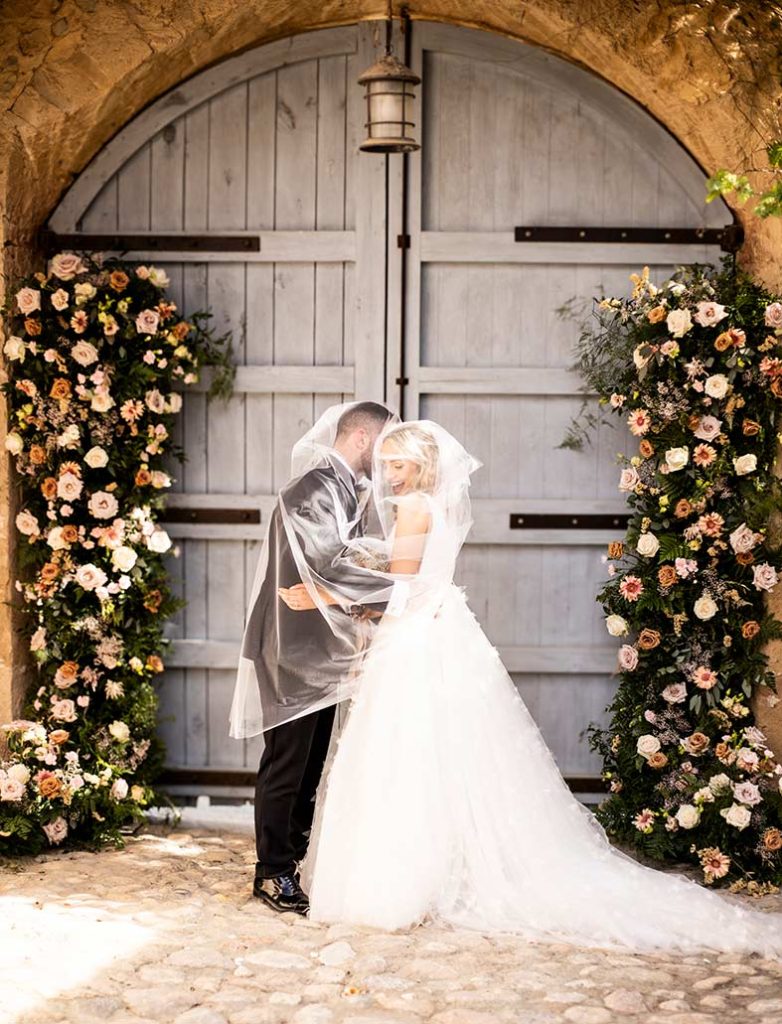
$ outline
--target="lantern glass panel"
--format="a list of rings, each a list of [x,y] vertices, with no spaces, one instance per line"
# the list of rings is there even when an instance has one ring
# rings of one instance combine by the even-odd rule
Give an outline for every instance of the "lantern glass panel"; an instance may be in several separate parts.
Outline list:
[[[404,83],[390,80],[369,82],[369,109],[370,133],[372,137],[402,137],[404,133]]]

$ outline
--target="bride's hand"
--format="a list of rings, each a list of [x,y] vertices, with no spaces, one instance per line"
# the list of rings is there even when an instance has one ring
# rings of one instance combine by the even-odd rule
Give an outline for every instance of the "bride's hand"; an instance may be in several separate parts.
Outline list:
[[[292,611],[311,610],[317,607],[306,586],[301,582],[289,588],[278,588],[278,593],[280,597]],[[318,592],[323,602],[328,605],[336,604],[336,598],[318,586]]]

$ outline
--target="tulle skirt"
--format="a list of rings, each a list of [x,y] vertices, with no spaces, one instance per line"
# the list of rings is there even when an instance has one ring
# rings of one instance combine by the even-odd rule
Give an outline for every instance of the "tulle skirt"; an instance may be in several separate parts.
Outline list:
[[[301,873],[310,897],[312,921],[360,923],[394,931],[428,920],[495,933],[516,933],[534,940],[564,941],[606,948],[754,951],[782,959],[782,915],[749,910],[685,877],[645,867],[611,845],[596,818],[570,793],[539,730],[458,587],[451,585],[437,615],[426,609],[383,618],[369,653],[342,732],[334,745],[318,794],[312,842]]]

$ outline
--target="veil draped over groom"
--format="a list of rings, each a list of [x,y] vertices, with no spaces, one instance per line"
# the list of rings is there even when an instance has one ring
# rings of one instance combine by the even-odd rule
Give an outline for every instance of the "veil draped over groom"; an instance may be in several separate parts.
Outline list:
[[[359,656],[368,643],[372,626],[364,613],[367,608],[382,608],[388,600],[391,584],[356,563],[354,543],[365,533],[364,513],[372,487],[367,477],[358,479],[334,446],[341,418],[360,403],[352,402],[330,407],[292,449],[290,479],[282,488],[269,521],[251,589],[230,717],[230,736],[237,738],[252,736],[304,715],[351,697]],[[317,609],[306,614],[291,611],[277,596],[278,590],[301,583],[305,586]],[[326,590],[338,603],[325,603]],[[389,411],[390,423],[399,419]]]

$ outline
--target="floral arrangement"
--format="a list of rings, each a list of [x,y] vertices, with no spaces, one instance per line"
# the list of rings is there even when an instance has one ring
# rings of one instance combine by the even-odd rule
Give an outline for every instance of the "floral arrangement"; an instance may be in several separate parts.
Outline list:
[[[766,609],[763,598],[778,585],[782,566],[776,521],[780,511],[780,482],[773,473],[782,398],[782,305],[727,263],[719,271],[709,267],[682,268],[658,288],[649,279],[648,269],[632,277],[635,287],[631,299],[604,298],[596,308],[596,325],[581,333],[578,364],[588,390],[598,393],[602,418],[622,416],[638,446],[635,455],[623,457],[619,486],[632,509],[625,539],[608,545],[608,580],[599,594],[608,632],[623,641],[618,653],[619,682],[608,728],[589,727],[590,746],[601,753],[611,794],[597,812],[608,831],[654,857],[696,862],[709,885],[719,880],[757,887],[782,882],[782,765],[754,720],[750,697],[758,692],[772,705],[778,700],[763,645],[782,634],[782,625]],[[576,430],[566,442],[577,447],[581,440]]]
[[[196,383],[202,365],[217,367],[210,394],[230,394],[232,371],[229,336],[214,338],[205,324],[208,314],[197,313],[185,321],[164,294],[169,281],[161,269],[62,253],[50,260],[48,270],[25,279],[3,308],[8,376],[2,385],[10,414],[5,444],[20,476],[21,508],[16,518],[22,622],[38,675],[20,719],[4,725],[8,754],[0,763],[0,854],[34,853],[54,844],[121,842],[121,828],[141,819],[144,807],[156,797],[152,783],[164,755],[155,733],[157,702],[155,679],[164,670],[162,621],[182,604],[169,590],[164,558],[172,542],[156,520],[172,480],[162,466],[166,454],[185,455],[171,444],[171,430],[183,398],[172,386]]]

